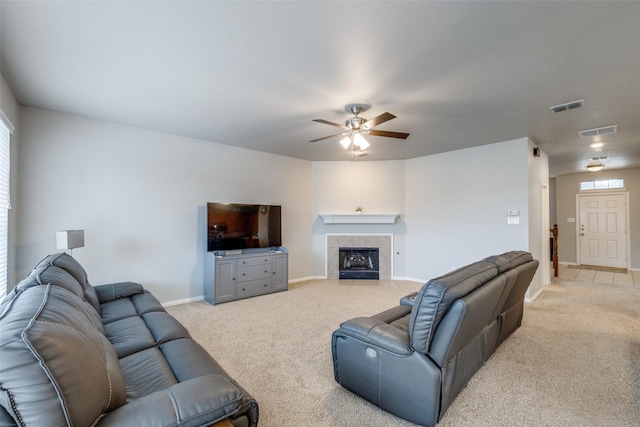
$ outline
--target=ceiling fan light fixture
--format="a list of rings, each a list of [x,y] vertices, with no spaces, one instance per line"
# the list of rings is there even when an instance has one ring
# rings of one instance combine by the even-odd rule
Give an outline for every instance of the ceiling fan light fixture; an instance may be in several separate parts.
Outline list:
[[[340,144],[345,148],[343,149],[348,149],[351,143],[351,139],[350,136],[347,136],[340,140]]]
[[[362,126],[367,120],[363,118],[357,116],[346,120],[345,125],[349,128],[353,130],[357,130],[361,129]]]
[[[390,131],[373,129],[375,127],[390,120],[396,118],[396,116],[388,112],[383,113],[373,118],[368,120],[359,116],[360,113],[367,110],[370,106],[366,104],[354,104],[346,106],[347,110],[352,112],[355,115],[345,121],[344,125],[323,119],[313,119],[312,121],[329,125],[335,127],[340,128],[342,132],[327,136],[310,140],[312,143],[332,138],[340,137],[339,143],[347,150],[351,148],[352,152],[361,154],[354,154],[354,159],[361,155],[366,155],[363,151],[370,147],[370,143],[365,139],[363,135],[367,135],[401,139],[406,139],[410,133],[394,132]]]
[[[592,162],[594,163],[589,163],[586,167],[587,170],[592,172],[596,172],[601,170],[606,166],[601,162]]]
[[[353,137],[353,144],[361,150],[365,150],[371,145],[366,140],[360,133],[356,133]]]

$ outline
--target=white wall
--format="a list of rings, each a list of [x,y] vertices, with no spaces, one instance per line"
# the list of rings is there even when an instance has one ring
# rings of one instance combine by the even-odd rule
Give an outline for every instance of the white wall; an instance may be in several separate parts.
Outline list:
[[[406,278],[424,281],[490,255],[513,250],[530,250],[534,257],[544,263],[542,244],[548,240],[543,219],[543,193],[548,195],[548,156],[543,151],[540,158],[533,157],[533,142],[525,138],[403,161],[381,162],[313,162],[313,236],[314,274],[322,278],[325,272],[324,233],[368,233],[385,232],[394,234],[394,278]],[[352,213],[357,206],[363,206],[365,214],[400,213],[402,218],[394,226],[349,225],[324,225],[317,215]],[[540,268],[529,290],[533,296],[542,289],[543,277]],[[519,210],[520,225],[507,225],[508,210]]]
[[[218,201],[278,204],[283,206],[283,244],[290,249],[289,280],[325,276],[324,241],[325,233],[390,233],[394,235],[394,278],[410,278],[423,281],[487,256],[515,249],[538,251],[531,242],[542,233],[541,225],[529,219],[539,213],[540,193],[529,194],[534,185],[539,189],[548,167],[547,157],[532,160],[528,155],[531,142],[526,138],[403,161],[311,162],[33,108],[19,108],[22,129],[18,167],[20,171],[17,202],[20,215],[17,244],[18,275],[23,276],[44,256],[55,251],[55,230],[84,228],[86,245],[73,253],[86,268],[93,284],[125,280],[142,281],[163,303],[198,298],[203,294],[206,201]],[[390,225],[324,225],[317,215],[351,213],[360,205],[366,214],[401,214],[397,223]],[[519,209],[521,225],[507,225],[507,210]]]
[[[362,161],[350,162],[313,162],[313,207],[312,211],[313,239],[314,276],[325,277],[325,234],[357,233],[355,234],[386,233],[394,234],[394,270],[391,277],[398,278],[404,276],[405,263],[404,254],[406,227],[403,216],[394,225],[324,225],[317,215],[324,214],[352,214],[358,206],[363,207],[363,214],[404,214],[405,192],[405,161]]]
[[[406,252],[406,275],[415,279],[426,280],[491,255],[513,250],[529,250],[529,231],[528,160],[527,155],[529,139],[524,138],[515,140],[413,159],[406,161],[406,220],[407,225]],[[507,225],[507,210],[520,210],[520,225]]]
[[[74,250],[73,254],[85,267],[93,284],[130,280],[141,282],[164,303],[203,296],[206,202],[211,201],[280,204],[283,208],[283,243],[289,250],[289,279],[311,276],[313,266],[310,228],[312,183],[311,162],[217,144],[209,142],[32,108],[20,108],[21,130],[19,160],[20,178],[18,189],[19,220],[17,246],[18,272],[22,278],[43,257],[55,251],[55,231],[66,229],[85,229],[85,247]]]

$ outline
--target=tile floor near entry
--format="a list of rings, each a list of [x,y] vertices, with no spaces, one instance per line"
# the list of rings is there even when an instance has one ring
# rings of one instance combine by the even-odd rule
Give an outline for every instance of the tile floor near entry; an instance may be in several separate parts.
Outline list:
[[[602,271],[598,271],[589,269],[582,269],[575,267],[570,267],[565,264],[559,264],[559,278],[563,279],[604,283],[632,286],[640,288],[640,271],[628,271],[625,273]]]

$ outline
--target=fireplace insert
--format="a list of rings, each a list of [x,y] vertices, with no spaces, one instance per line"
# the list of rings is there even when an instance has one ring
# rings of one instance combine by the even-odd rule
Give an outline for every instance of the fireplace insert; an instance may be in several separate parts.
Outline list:
[[[359,247],[355,248],[349,247],[341,247],[339,250],[339,279],[348,279],[379,280],[379,248],[375,248]]]

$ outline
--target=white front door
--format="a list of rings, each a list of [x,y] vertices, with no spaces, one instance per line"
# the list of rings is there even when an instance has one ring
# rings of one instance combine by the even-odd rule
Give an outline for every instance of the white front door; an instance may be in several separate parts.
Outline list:
[[[618,193],[610,195],[579,195],[579,214],[578,235],[580,255],[580,264],[622,268],[627,268],[627,239],[628,239],[626,214],[627,210],[626,203],[627,198],[625,194]]]

